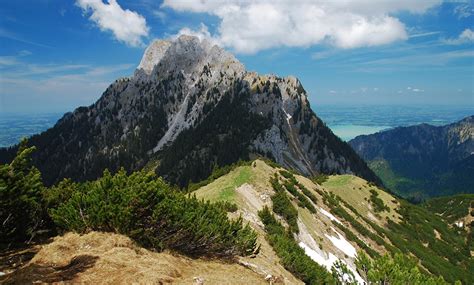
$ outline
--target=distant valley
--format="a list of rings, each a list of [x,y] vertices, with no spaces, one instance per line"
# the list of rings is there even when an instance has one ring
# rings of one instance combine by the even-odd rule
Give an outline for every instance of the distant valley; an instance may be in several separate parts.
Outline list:
[[[409,126],[424,123],[438,126],[453,123],[474,113],[474,107],[466,106],[396,106],[383,105],[381,106],[361,105],[357,106],[337,105],[322,105],[315,102],[314,107],[315,111],[334,133],[344,141],[348,141],[360,135],[366,135],[376,133],[376,132],[401,126]],[[42,132],[53,126],[63,115],[63,113],[41,113],[39,114],[6,114],[0,115],[0,147],[6,147],[14,145],[20,142],[21,138],[31,136]],[[312,101],[310,96],[309,101]]]
[[[458,122],[443,126],[435,126],[424,124],[406,127],[400,127],[370,135],[359,136],[349,142],[359,155],[367,161],[369,165],[383,181],[386,186],[397,194],[417,200],[435,196],[450,195],[460,193],[474,193],[474,116],[470,116]]]

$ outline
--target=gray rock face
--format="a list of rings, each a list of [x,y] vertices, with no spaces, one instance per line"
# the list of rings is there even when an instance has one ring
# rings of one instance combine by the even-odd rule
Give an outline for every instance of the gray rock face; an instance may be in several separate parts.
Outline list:
[[[271,157],[279,163],[308,175],[319,173],[349,173],[359,175],[371,181],[379,180],[348,145],[337,138],[311,110],[306,93],[299,80],[293,77],[280,78],[272,75],[259,75],[254,72],[247,72],[242,64],[230,53],[208,41],[189,36],[181,36],[174,40],[156,40],[147,48],[141,61],[132,77],[120,79],[111,84],[96,103],[88,107],[82,107],[65,116],[51,129],[31,139],[31,144],[37,145],[38,151],[35,160],[47,183],[53,183],[64,177],[71,177],[78,180],[91,179],[101,175],[103,168],[114,170],[124,166],[127,170],[135,170],[153,162],[159,162],[158,173],[181,185],[207,177],[214,165],[222,165],[257,154]]]

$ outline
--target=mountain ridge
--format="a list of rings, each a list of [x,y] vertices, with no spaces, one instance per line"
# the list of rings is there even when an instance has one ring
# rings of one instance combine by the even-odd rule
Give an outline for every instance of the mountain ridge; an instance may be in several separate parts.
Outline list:
[[[116,172],[121,166],[130,172],[151,164],[160,175],[181,186],[206,178],[215,166],[221,166],[254,156],[268,156],[283,165],[308,175],[322,173],[357,174],[380,185],[380,181],[347,144],[338,139],[310,108],[306,93],[299,80],[294,77],[281,78],[273,75],[262,75],[246,71],[244,66],[231,54],[217,46],[193,36],[181,36],[176,39],[154,41],[147,49],[133,77],[118,79],[108,87],[97,102],[88,107],[79,107],[73,112],[65,114],[54,127],[41,134],[31,137],[30,144],[39,148],[32,159],[42,172],[46,183],[52,184],[65,177],[81,180],[94,179],[106,168]],[[0,151],[0,161],[7,161],[15,153],[15,148]]]
[[[428,196],[436,196],[459,193],[472,193],[474,181],[471,177],[474,170],[474,116],[468,116],[460,121],[443,126],[434,126],[426,124],[404,127],[399,127],[371,135],[359,136],[349,142],[356,152],[369,163],[382,179],[387,187],[402,194],[412,194],[417,191]]]

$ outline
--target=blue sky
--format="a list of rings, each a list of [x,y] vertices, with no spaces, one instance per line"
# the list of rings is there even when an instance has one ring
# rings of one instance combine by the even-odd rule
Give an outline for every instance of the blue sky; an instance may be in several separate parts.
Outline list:
[[[43,0],[0,1],[0,113],[65,112],[82,105],[91,105],[116,78],[132,75],[147,45],[155,38],[167,38],[182,33],[192,33],[212,40],[233,52],[248,69],[263,73],[274,73],[281,76],[294,75],[300,79],[308,93],[313,108],[319,104],[432,105],[474,105],[474,5],[473,1],[461,2],[391,0],[279,1],[200,1],[178,0],[165,2],[148,0],[79,0],[75,1]]]

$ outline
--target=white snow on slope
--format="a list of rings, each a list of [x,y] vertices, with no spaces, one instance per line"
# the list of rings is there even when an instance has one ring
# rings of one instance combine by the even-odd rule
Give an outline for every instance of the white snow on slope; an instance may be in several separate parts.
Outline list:
[[[331,220],[336,222],[340,224],[342,224],[336,217],[327,211],[322,208],[319,208],[319,210],[320,212]]]
[[[336,256],[331,253],[328,254],[328,258],[327,258],[320,254],[316,251],[303,242],[299,242],[299,246],[304,249],[305,253],[314,261],[320,265],[323,266],[330,271],[332,266],[334,262],[338,260]]]
[[[331,272],[331,269],[334,263],[338,260],[340,259],[331,253],[328,253],[328,258],[326,258],[313,249],[303,242],[299,242],[299,246],[304,249],[306,255],[307,255],[314,261],[320,265],[325,267],[327,270]],[[356,280],[358,284],[365,284],[364,280],[362,278],[354,268],[348,264],[343,259],[342,262],[346,264],[349,270],[353,273]]]
[[[287,113],[285,109],[283,107],[281,108],[282,110],[285,114],[287,118],[286,118],[289,125],[289,120],[293,117],[291,115]]]
[[[333,265],[339,258],[334,254],[330,252],[327,252],[319,248],[318,244],[314,239],[310,233],[308,229],[302,221],[298,219],[298,225],[300,229],[300,233],[298,235],[299,245],[311,259],[320,265],[324,267],[330,272]],[[356,270],[353,261],[349,260],[353,258],[341,259],[341,261],[346,264],[349,270],[353,273],[355,278],[359,284],[364,284],[363,280]]]
[[[343,252],[348,256],[354,258],[356,257],[357,253],[355,248],[338,232],[333,228],[331,227],[336,233],[339,237],[332,236],[325,234],[325,235],[333,244],[335,246]]]

